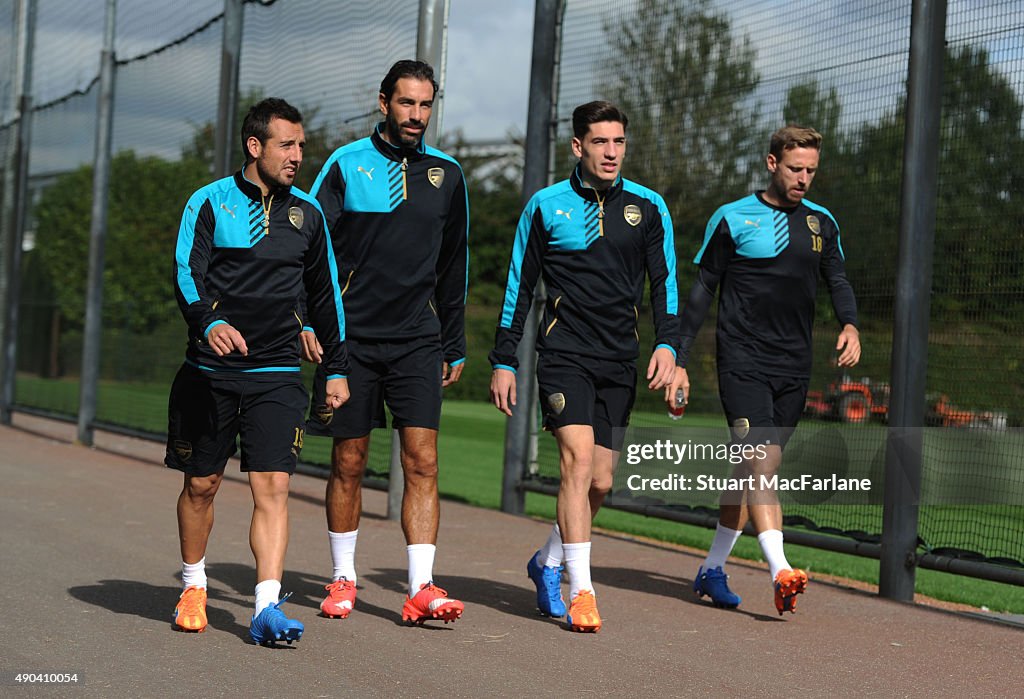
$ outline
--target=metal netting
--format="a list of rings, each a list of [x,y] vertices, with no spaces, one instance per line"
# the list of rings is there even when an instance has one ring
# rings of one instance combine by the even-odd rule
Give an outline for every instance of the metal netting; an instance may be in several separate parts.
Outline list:
[[[566,176],[573,162],[567,150],[573,107],[593,99],[610,99],[629,114],[629,152],[622,174],[663,194],[673,215],[682,294],[690,288],[706,222],[718,206],[762,188],[767,179],[763,162],[771,132],[789,122],[813,126],[824,135],[821,167],[808,198],[832,211],[840,225],[848,275],[857,295],[864,351],[860,364],[845,376],[835,368],[836,324],[825,291],[819,293],[814,367],[806,421],[788,450],[798,454],[820,428],[835,427],[812,456],[841,472],[871,477],[880,492],[892,345],[911,3],[882,0],[848,3],[748,3],[737,0],[567,0],[558,69],[556,180]],[[1024,383],[1019,359],[1024,348],[1016,322],[1024,310],[1023,110],[1024,96],[1024,4],[1005,0],[949,3],[926,411],[925,453],[920,538],[927,550],[970,551],[988,558],[1024,561],[1021,508],[1004,504],[1007,492],[1024,497],[1024,442],[1017,426],[1024,420]],[[873,504],[853,506],[824,503],[786,505],[789,522],[877,542],[883,521],[880,495]],[[721,416],[714,363],[714,312],[708,318],[691,354],[691,420]],[[640,386],[632,424],[642,428],[668,425],[659,397]],[[553,440],[540,437],[539,476],[557,478],[558,458]],[[944,499],[950,492],[962,493],[968,482],[974,488],[970,506]],[[963,435],[979,429],[995,436],[980,446]],[[941,430],[962,432],[947,438]]]
[[[17,105],[15,65],[17,53],[15,0],[0,0],[0,47],[7,47],[0,50],[0,174],[0,215],[0,249],[6,257],[9,241],[10,229],[7,213],[10,209],[8,199],[11,195],[13,159],[12,150],[15,144]],[[8,272],[6,260],[0,260],[0,298],[6,298]],[[2,336],[7,314],[4,312],[0,314],[0,336]]]
[[[104,283],[103,327],[97,424],[159,434],[166,430],[166,394],[184,354],[186,331],[168,286],[171,255],[183,205],[191,193],[212,179],[224,18],[224,0],[198,0],[187,4],[118,3],[111,174]],[[31,203],[24,247],[15,400],[18,407],[71,417],[77,414],[92,196],[92,176],[104,17],[101,5],[70,0],[38,0],[29,192]],[[385,3],[249,0],[244,5],[237,128],[248,105],[265,96],[281,96],[303,111],[307,136],[305,159],[297,183],[307,189],[333,148],[367,134],[377,115],[376,96],[380,80],[394,61],[415,56],[419,3],[391,0]],[[13,51],[0,54],[0,95],[7,116],[14,70]],[[375,441],[369,470],[387,472],[389,434]],[[329,462],[329,440],[307,440],[304,461]],[[2,128],[0,152],[7,164],[11,128]],[[0,0],[0,17],[14,14],[14,0]],[[13,29],[0,22],[0,37],[13,36]],[[231,162],[242,162],[239,144]]]

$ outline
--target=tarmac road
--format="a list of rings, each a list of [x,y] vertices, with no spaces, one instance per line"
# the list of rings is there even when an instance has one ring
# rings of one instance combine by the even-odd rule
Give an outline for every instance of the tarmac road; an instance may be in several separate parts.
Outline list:
[[[97,450],[75,445],[71,426],[16,414],[14,428],[0,427],[0,476],[4,485],[0,518],[3,545],[0,614],[6,638],[0,664],[1,696],[147,697],[518,696],[608,695],[643,696],[1019,696],[1024,635],[1021,630],[934,609],[885,601],[871,594],[813,580],[794,614],[781,619],[774,610],[767,571],[737,562],[730,565],[733,589],[745,599],[738,611],[720,610],[695,600],[689,590],[701,557],[679,549],[599,535],[594,536],[594,579],[605,627],[597,634],[574,634],[536,612],[532,585],[525,575],[525,562],[548,533],[548,523],[444,501],[436,570],[437,583],[466,603],[465,617],[452,625],[403,626],[399,615],[405,592],[405,550],[399,524],[384,519],[385,494],[367,490],[357,558],[360,589],[355,611],[346,621],[320,618],[318,606],[331,567],[322,504],[324,481],[300,475],[293,478],[290,544],[282,590],[295,592],[286,608],[307,627],[301,642],[278,649],[253,646],[247,636],[255,579],[247,537],[252,498],[233,461],[216,502],[216,523],[208,554],[210,628],[202,635],[172,632],[171,615],[180,589],[175,510],[181,475],[162,466],[162,446],[99,433]],[[15,672],[80,673],[78,686],[16,686]]]

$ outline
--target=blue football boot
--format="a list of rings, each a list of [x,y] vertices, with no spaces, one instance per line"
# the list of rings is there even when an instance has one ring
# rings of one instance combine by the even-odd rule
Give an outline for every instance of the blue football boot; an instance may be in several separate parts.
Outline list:
[[[706,595],[710,597],[714,606],[722,608],[737,608],[741,602],[741,598],[730,590],[727,583],[728,577],[720,566],[706,571],[701,565],[693,584],[694,593],[699,597]]]
[[[253,617],[249,631],[250,636],[254,642],[260,645],[269,645],[277,641],[284,641],[288,643],[299,640],[303,634],[304,626],[300,621],[287,618],[284,613],[280,610],[280,606],[291,596],[290,592],[278,602],[267,607],[261,611],[259,615]]]
[[[540,551],[538,550],[528,563],[527,568],[528,575],[535,585],[537,592],[537,607],[543,615],[554,617],[563,617],[566,613],[566,607],[561,592],[561,578],[564,566],[553,567],[541,565],[538,561]]]

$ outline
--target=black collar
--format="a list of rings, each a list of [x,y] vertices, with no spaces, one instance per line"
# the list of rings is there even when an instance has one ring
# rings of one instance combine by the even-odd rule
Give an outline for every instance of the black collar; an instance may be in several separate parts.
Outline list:
[[[573,189],[582,197],[590,201],[598,202],[598,191],[586,184],[583,180],[582,176],[581,165],[577,164],[570,178],[570,182]],[[600,199],[601,202],[607,201],[608,198],[617,196],[622,189],[623,179],[620,174],[608,189],[606,189]]]
[[[244,167],[234,174],[234,180],[237,187],[247,196],[254,201],[262,203],[265,198],[259,186],[247,179],[244,175]],[[290,194],[291,186],[277,186],[269,189],[269,195],[277,195]]]
[[[801,206],[802,202],[789,206],[784,207],[782,206],[778,206],[767,201],[763,195],[766,190],[759,190],[754,193],[759,202],[771,209],[787,214],[791,214]]]
[[[410,148],[403,146],[395,146],[383,138],[382,133],[385,122],[379,122],[371,135],[371,140],[376,149],[387,158],[394,161],[399,162],[403,160],[417,160],[423,157],[426,152],[422,137],[416,147]]]

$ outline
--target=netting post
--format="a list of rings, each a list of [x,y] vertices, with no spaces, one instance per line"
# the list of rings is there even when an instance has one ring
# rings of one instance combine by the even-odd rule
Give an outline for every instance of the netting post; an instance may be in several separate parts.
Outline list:
[[[11,425],[17,365],[17,334],[19,310],[22,250],[27,211],[27,194],[32,115],[32,76],[36,21],[36,0],[21,0],[18,5],[18,47],[15,94],[18,95],[18,120],[11,168],[6,170],[8,178],[4,191],[4,212],[10,211],[4,249],[6,292],[4,296],[4,313],[2,329],[2,381],[0,385],[0,424]]]
[[[450,5],[450,0],[420,0],[416,55],[417,59],[429,64],[434,68],[435,79],[439,85],[433,106],[431,119],[424,134],[424,142],[433,145],[437,144],[442,122],[446,67],[447,27]]]
[[[441,105],[443,96],[448,8],[448,0],[420,0],[416,57],[434,67],[435,79],[439,85],[431,118],[423,138],[424,142],[436,144],[441,120]],[[401,505],[404,494],[404,470],[401,464],[401,452],[400,435],[397,429],[393,429],[391,435],[392,445],[390,454],[387,517],[391,520],[399,520],[401,516]]]
[[[946,0],[914,0],[912,11],[899,238],[892,357],[892,383],[886,451],[885,484],[879,590],[881,596],[902,601],[913,600],[917,562],[918,519],[921,487],[922,452],[931,286],[937,200],[943,64],[945,55]]]
[[[78,418],[77,441],[86,446],[92,446],[97,403],[97,393],[102,337],[103,280],[111,161],[111,145],[114,107],[116,0],[106,0],[104,40],[100,64],[100,89],[97,105],[97,122],[95,146],[88,273]]]
[[[234,171],[231,164],[232,154],[238,146],[235,128],[238,105],[238,83],[244,19],[243,0],[224,0],[224,22],[222,39],[218,112],[215,128],[215,167],[214,176],[219,179],[229,175]]]
[[[531,76],[525,147],[522,198],[524,206],[533,194],[548,184],[550,155],[552,143],[552,118],[555,98],[554,89],[558,47],[557,34],[563,0],[537,0],[535,6]],[[525,509],[525,492],[519,487],[530,458],[530,427],[534,417],[537,320],[538,297],[541,291],[538,284],[531,310],[526,320],[517,355],[519,367],[516,377],[517,406],[506,425],[501,511],[521,515]]]

